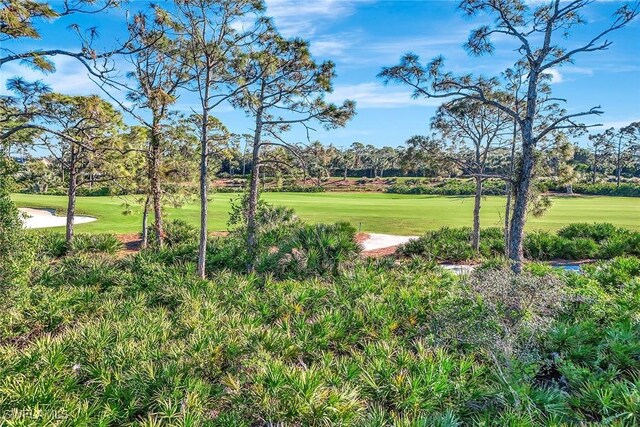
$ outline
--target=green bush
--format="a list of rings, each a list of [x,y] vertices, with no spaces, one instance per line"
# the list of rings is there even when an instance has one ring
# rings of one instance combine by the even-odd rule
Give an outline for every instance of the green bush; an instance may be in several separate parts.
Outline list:
[[[38,242],[37,251],[39,256],[43,256],[53,258],[64,256],[67,252],[67,247],[64,233],[48,230],[39,230],[32,233]]]
[[[196,242],[198,239],[198,231],[195,227],[180,219],[173,219],[163,224],[164,239],[163,243],[169,246],[174,246],[183,244]],[[147,228],[149,242],[152,246],[157,244],[153,224],[147,227]]]
[[[70,247],[67,246],[64,233],[45,230],[32,233],[37,241],[36,249],[40,256],[52,257],[55,258],[70,254],[104,253],[113,254],[122,249],[123,245],[115,235],[106,233],[98,234],[76,234]]]
[[[114,254],[118,251],[122,249],[123,245],[115,235],[104,233],[102,234],[79,234],[75,235],[70,247],[68,250],[73,253],[94,253],[101,252],[110,254]]]
[[[403,183],[394,184],[386,188],[384,192],[396,194],[414,194],[437,195],[449,195],[453,196],[462,195],[475,195],[476,190],[474,181],[470,179],[449,179],[433,184],[423,183],[419,180],[407,180]],[[503,181],[499,180],[486,180],[483,185],[483,195],[505,195],[505,186]]]
[[[612,182],[608,182],[606,183],[598,183],[594,184],[586,183],[577,183],[572,186],[574,193],[588,195],[618,196],[621,197],[640,197],[640,183],[622,183],[618,186]],[[547,181],[543,183],[547,190],[561,192],[566,192],[566,188],[551,181]]]
[[[12,175],[16,169],[16,163],[4,157],[0,157],[0,293],[3,287],[15,282],[27,280],[28,270],[32,267],[34,259],[33,243],[30,239],[30,235],[23,230],[23,224],[18,210],[10,198],[10,192],[13,184]]]
[[[619,257],[607,262],[602,262],[595,265],[585,266],[587,273],[605,287],[610,288],[618,288],[630,282],[632,278],[640,276],[640,259],[636,257]]]
[[[444,227],[442,229],[428,232],[424,235],[416,239],[411,240],[398,248],[397,253],[401,256],[405,257],[420,256],[432,261],[449,261],[454,262],[471,260],[477,258],[477,255],[470,245],[470,238],[471,230],[468,228],[452,228]]]
[[[257,270],[262,273],[271,273],[278,277],[291,277],[324,276],[330,274],[337,274],[340,267],[346,263],[354,260],[359,251],[359,247],[355,240],[355,228],[348,223],[337,223],[330,225],[324,224],[304,225],[294,230],[288,239],[284,240],[271,250],[261,255],[258,261]]]
[[[218,237],[209,239],[207,247],[206,271],[211,275],[221,270],[229,270],[239,272],[246,271],[249,260],[249,255],[247,249],[247,244],[245,236],[239,233],[234,233],[226,237]]]
[[[615,227],[610,224],[572,224],[558,231],[558,235],[548,232],[537,231],[525,234],[523,249],[525,257],[530,260],[545,261],[556,259],[582,260],[593,259],[609,259],[620,256],[640,254],[640,233]],[[404,257],[419,256],[434,261],[458,262],[477,259],[479,255],[485,258],[499,257],[504,255],[505,245],[502,229],[495,227],[481,229],[480,238],[480,255],[475,253],[470,246],[471,230],[467,228],[450,229],[445,227],[439,230],[427,232],[424,236],[410,241],[399,247],[397,253]]]
[[[598,254],[598,244],[593,240],[586,238],[566,239],[558,236],[554,236],[553,246],[550,258],[535,258],[539,260],[550,259],[564,259],[579,260],[590,259]]]
[[[68,256],[45,265],[26,283],[10,289],[0,300],[0,410],[5,424],[124,425],[243,425],[443,426],[466,425],[511,426],[638,425],[637,395],[640,366],[640,298],[640,259],[620,258],[588,268],[580,275],[538,270],[518,276],[495,265],[468,277],[458,277],[418,258],[397,266],[391,259],[354,261],[331,277],[277,280],[218,270],[205,282],[196,278],[194,267],[195,244],[184,244],[120,259],[104,254]]]
[[[540,260],[545,260],[553,258],[556,245],[556,237],[548,232],[534,232],[532,233],[526,233],[523,245],[523,250],[526,258]]]
[[[560,229],[557,234],[561,237],[568,239],[584,238],[591,239],[598,243],[625,232],[625,231],[609,223],[594,223],[590,224],[586,223],[574,223]]]

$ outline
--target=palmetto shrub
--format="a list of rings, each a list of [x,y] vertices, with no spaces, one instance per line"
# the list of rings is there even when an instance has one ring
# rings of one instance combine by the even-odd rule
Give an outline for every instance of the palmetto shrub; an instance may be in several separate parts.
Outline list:
[[[354,260],[360,250],[359,246],[355,240],[355,228],[348,223],[338,223],[334,224],[326,224],[304,225],[293,230],[290,236],[266,253],[261,256],[258,262],[257,271],[272,273],[279,277],[301,277],[318,275],[337,274],[339,268],[346,263]]]
[[[631,182],[626,183],[622,183],[618,186],[613,182],[608,182],[606,183],[598,183],[594,184],[586,183],[577,183],[573,184],[573,192],[578,194],[631,197],[640,197],[640,184]],[[548,190],[563,192],[567,191],[565,187],[556,183],[547,181],[541,184]]]
[[[398,254],[405,257],[420,256],[432,261],[462,261],[474,259],[478,256],[473,250],[470,244],[470,238],[471,230],[468,228],[451,228],[446,227],[435,231],[429,231],[419,238],[411,240],[398,248]]]
[[[98,234],[76,234],[70,246],[67,245],[64,234],[56,231],[49,231],[45,230],[32,233],[37,244],[36,246],[38,254],[42,256],[57,258],[69,254],[104,253],[113,254],[122,249],[123,245],[115,235],[106,233]]]
[[[198,238],[198,231],[195,227],[180,219],[172,219],[172,220],[165,222],[163,227],[164,237],[163,243],[169,246],[173,246],[196,242]],[[147,227],[147,232],[150,244],[153,245],[157,243],[153,226],[151,225]]]
[[[115,235],[103,233],[104,234],[80,234],[75,236],[68,250],[75,253],[89,253],[102,252],[110,254],[113,254],[122,248],[122,244]]]
[[[607,259],[628,255],[640,255],[640,233],[605,224],[572,224],[562,229],[556,234],[544,231],[526,232],[523,247],[525,257],[531,260],[542,261],[557,259],[583,260],[590,259]],[[419,238],[400,246],[397,252],[401,257],[419,256],[429,260],[441,262],[445,261],[452,262],[475,260],[480,257],[489,258],[504,256],[505,248],[503,230],[496,227],[481,229],[480,244],[480,253],[476,254],[471,247],[471,230],[467,228],[450,228],[446,227],[439,230],[429,231]]]
[[[237,233],[233,233],[226,237],[217,237],[208,239],[206,266],[206,271],[210,274],[214,274],[220,270],[245,271],[249,260],[246,240],[244,235]]]
[[[443,195],[457,196],[466,195],[474,195],[476,190],[474,181],[470,179],[450,179],[436,183],[435,185],[426,183],[423,184],[424,180],[407,180],[401,183],[394,184],[386,188],[384,192],[399,194],[420,194]],[[499,180],[486,180],[483,185],[483,195],[501,195],[505,194],[505,186],[503,181]]]
[[[513,275],[509,271],[489,270],[464,279],[417,258],[397,266],[388,260],[358,260],[334,276],[278,280],[226,271],[213,272],[210,280],[199,280],[188,257],[173,262],[182,245],[160,251],[147,251],[122,259],[102,254],[68,256],[54,261],[31,277],[31,283],[17,286],[0,299],[0,410],[5,424],[265,426],[269,425],[414,426],[492,425],[638,425],[637,403],[640,335],[636,316],[640,309],[640,265],[631,257],[587,268],[583,275],[552,273]],[[559,382],[538,380],[543,366],[553,370]]]
[[[555,248],[556,238],[550,232],[535,232],[526,234],[523,243],[523,248],[526,258],[541,260],[552,259],[555,254]]]
[[[37,250],[39,256],[43,256],[56,258],[65,255],[67,252],[67,247],[64,233],[58,231],[42,230],[44,231],[31,232],[38,243]]]
[[[557,232],[558,236],[569,239],[584,238],[591,239],[598,243],[610,238],[628,232],[625,230],[617,227],[609,223],[575,223],[564,227]]]

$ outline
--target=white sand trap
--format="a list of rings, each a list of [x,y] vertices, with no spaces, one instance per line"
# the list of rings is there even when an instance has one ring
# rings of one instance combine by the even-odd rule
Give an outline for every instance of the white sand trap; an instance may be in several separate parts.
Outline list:
[[[476,267],[472,265],[456,264],[441,264],[441,267],[454,273],[460,275],[468,275],[472,273],[475,269]]]
[[[364,251],[374,250],[387,248],[400,245],[406,243],[410,240],[418,238],[418,236],[409,236],[391,235],[385,234],[369,233],[369,238],[361,244]]]
[[[29,229],[42,228],[65,226],[66,224],[66,217],[55,215],[53,210],[45,209],[23,208],[19,208],[20,212],[24,213],[27,216],[23,220],[24,227]],[[74,224],[81,224],[96,221],[96,218],[84,216],[74,216]]]

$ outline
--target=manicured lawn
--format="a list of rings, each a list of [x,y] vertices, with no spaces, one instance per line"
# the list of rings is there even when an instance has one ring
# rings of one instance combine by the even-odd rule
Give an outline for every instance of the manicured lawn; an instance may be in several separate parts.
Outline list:
[[[347,221],[358,227],[361,222],[363,231],[399,234],[419,234],[426,230],[449,226],[453,227],[470,226],[472,219],[473,198],[466,196],[401,195],[378,193],[264,193],[264,199],[273,204],[292,207],[303,220],[314,222],[326,222]],[[542,218],[531,218],[528,224],[529,229],[554,230],[573,222],[608,222],[631,229],[640,230],[640,199],[617,197],[556,197],[549,211]],[[131,215],[122,215],[124,199],[116,197],[78,197],[77,214],[95,216],[99,221],[76,226],[79,232],[102,232],[129,233],[139,231],[141,209],[135,206]],[[231,198],[237,195],[220,193],[213,195],[209,210],[211,230],[225,230]],[[21,207],[65,209],[67,199],[63,196],[51,196],[14,194],[13,199]],[[500,226],[503,221],[504,197],[488,197],[483,200],[482,215],[482,226]],[[182,218],[195,226],[199,221],[199,204],[195,202],[179,208],[166,208],[167,218]]]

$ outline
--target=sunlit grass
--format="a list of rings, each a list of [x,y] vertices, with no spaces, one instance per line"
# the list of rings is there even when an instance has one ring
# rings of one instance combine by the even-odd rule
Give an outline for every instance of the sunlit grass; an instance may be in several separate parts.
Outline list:
[[[472,226],[473,197],[467,196],[425,196],[375,193],[332,193],[264,193],[263,198],[272,204],[290,206],[304,221],[330,223],[338,221],[346,221],[366,232],[375,232],[405,235],[413,235],[447,226],[453,227]],[[619,197],[554,197],[552,206],[542,218],[530,218],[528,225],[529,230],[556,230],[570,223],[581,222],[606,222],[633,230],[640,230],[640,199]],[[141,218],[141,209],[135,207],[131,215],[123,215],[122,203],[126,200],[116,197],[78,197],[77,213],[98,217],[98,221],[76,226],[79,231],[93,233],[103,232],[122,233],[139,232]],[[209,208],[209,224],[212,230],[225,230],[233,194],[218,193],[213,195]],[[51,196],[14,194],[13,199],[21,207],[66,209],[66,198],[62,196]],[[494,196],[484,198],[482,209],[482,223],[484,227],[502,226],[504,211],[504,198]],[[167,218],[180,218],[193,225],[199,225],[199,211],[198,204],[194,202],[179,208],[166,208]]]

